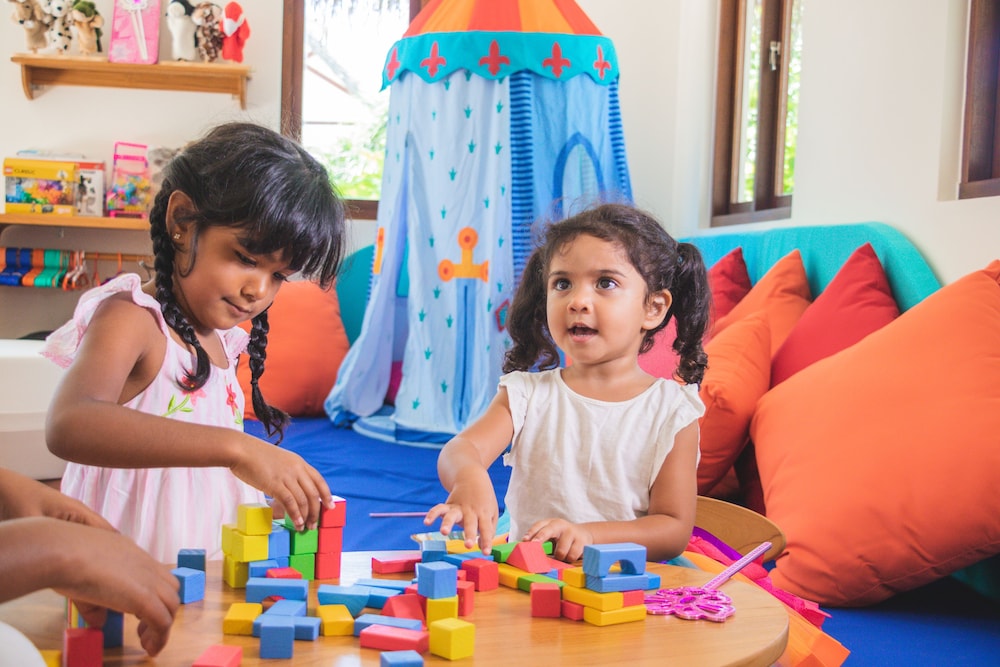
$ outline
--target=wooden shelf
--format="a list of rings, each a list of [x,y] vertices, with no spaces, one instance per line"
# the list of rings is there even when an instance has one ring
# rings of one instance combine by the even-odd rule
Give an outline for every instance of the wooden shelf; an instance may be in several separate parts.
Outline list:
[[[145,231],[149,229],[149,222],[146,218],[69,216],[63,215],[21,214],[0,214],[0,228],[9,225],[47,226],[81,228]]]
[[[246,108],[247,81],[250,77],[250,66],[226,62],[200,63],[179,61],[150,64],[111,63],[101,56],[48,56],[22,53],[11,56],[11,61],[21,66],[23,91],[28,99],[33,99],[39,86],[65,85],[184,91],[229,93],[239,100],[242,109]]]

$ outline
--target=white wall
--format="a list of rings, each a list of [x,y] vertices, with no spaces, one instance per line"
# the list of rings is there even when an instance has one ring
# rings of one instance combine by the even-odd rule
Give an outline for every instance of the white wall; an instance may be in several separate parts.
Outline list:
[[[805,2],[803,61],[795,196],[792,219],[777,224],[823,224],[878,220],[897,226],[921,249],[944,282],[950,282],[1000,255],[1000,197],[956,201],[960,143],[967,0],[926,3],[916,12],[908,0]],[[638,203],[657,214],[672,233],[682,236],[708,228],[717,11],[712,0],[577,0],[603,32],[614,40],[621,63],[621,100],[634,194]],[[242,0],[252,32],[244,54],[253,71],[246,111],[224,94],[53,87],[29,101],[22,94],[19,68],[7,59],[0,61],[0,156],[26,147],[81,152],[110,161],[115,139],[170,146],[184,143],[220,121],[244,117],[276,127],[280,113],[281,3],[276,0]],[[73,295],[46,295],[38,289],[0,287],[0,338],[57,325],[68,317]],[[90,249],[116,249],[123,238],[126,252],[146,241],[139,233],[76,232],[59,239],[58,231],[10,229],[0,237],[0,245],[36,244],[59,248],[87,243]],[[6,55],[23,50],[21,27],[0,19],[0,42]],[[97,0],[99,10],[110,20],[113,0]],[[359,237],[366,240],[371,225],[364,225]]]

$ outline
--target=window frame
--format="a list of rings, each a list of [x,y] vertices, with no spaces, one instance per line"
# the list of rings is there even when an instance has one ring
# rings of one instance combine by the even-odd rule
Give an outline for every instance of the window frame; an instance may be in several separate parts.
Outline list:
[[[744,39],[744,14],[748,0],[719,0],[719,52],[716,97],[711,227],[790,218],[793,195],[779,193],[778,188],[783,182],[783,166],[784,122],[787,102],[788,68],[785,46],[790,43],[792,0],[762,0],[759,101],[755,158],[753,200],[745,202],[737,202],[735,176],[738,172],[741,110],[737,106],[742,98]],[[768,66],[769,50],[766,46],[777,40],[782,46],[779,68],[773,71]]]
[[[282,68],[280,130],[282,134],[300,143],[302,136],[302,93],[304,66],[305,0],[283,0],[282,57]],[[379,200],[368,200],[348,199],[344,201],[352,217],[360,219],[373,220],[377,218]],[[410,0],[409,5],[411,23],[424,5],[423,0]]]
[[[1000,98],[1000,86],[997,79],[1000,74],[1000,0],[971,0],[970,5],[961,169],[958,198],[963,199],[1000,195]]]

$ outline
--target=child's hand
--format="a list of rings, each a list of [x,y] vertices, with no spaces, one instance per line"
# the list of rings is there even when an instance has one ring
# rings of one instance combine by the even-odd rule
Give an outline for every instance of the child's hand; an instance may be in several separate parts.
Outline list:
[[[255,438],[249,438],[251,444],[245,450],[241,460],[231,467],[232,472],[240,479],[262,491],[274,499],[276,507],[280,506],[299,530],[317,527],[321,506],[333,507],[332,495],[326,482],[320,473],[297,454]]]
[[[562,519],[545,519],[537,522],[530,527],[523,537],[526,541],[531,540],[544,542],[550,540],[554,542],[553,557],[566,562],[573,562],[582,559],[584,546],[594,544],[595,541],[590,531],[580,524],[574,524]]]
[[[71,498],[44,484],[9,470],[0,469],[0,520],[33,517],[47,517],[80,523],[110,530],[114,529],[105,519],[78,500]]]
[[[489,554],[492,549],[492,544],[499,516],[498,504],[490,486],[484,488],[480,485],[470,485],[471,489],[456,485],[446,502],[436,505],[429,510],[424,520],[425,525],[429,525],[438,518],[442,519],[440,531],[444,536],[450,534],[456,524],[462,524],[465,535],[465,546],[470,549],[478,545],[483,554]]]

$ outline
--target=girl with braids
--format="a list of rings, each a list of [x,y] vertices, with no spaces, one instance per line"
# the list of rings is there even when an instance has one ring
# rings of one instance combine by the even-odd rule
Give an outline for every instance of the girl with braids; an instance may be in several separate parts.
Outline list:
[[[448,535],[456,524],[463,524],[467,546],[490,550],[498,522],[498,503],[486,468],[511,445],[503,461],[512,468],[506,500],[511,539],[554,541],[554,557],[568,561],[580,560],[585,544],[632,542],[646,546],[650,560],[665,560],[680,554],[687,545],[694,525],[699,432],[697,419],[705,412],[697,391],[708,362],[701,343],[709,316],[710,296],[705,267],[696,247],[672,239],[655,219],[631,206],[606,203],[547,227],[544,238],[528,260],[509,311],[508,324],[513,345],[507,353],[497,395],[481,417],[447,443],[438,457],[438,472],[449,498],[427,512],[425,524],[441,518],[441,532]],[[678,334],[673,346],[680,356],[676,380],[651,377],[639,367],[638,355],[652,348],[654,335],[674,317]],[[565,368],[559,368],[560,350],[571,360]]]
[[[234,520],[237,504],[265,502],[262,491],[273,498],[277,515],[284,511],[299,528],[316,525],[322,503],[332,506],[331,492],[320,474],[297,455],[242,432],[243,397],[235,372],[240,352],[248,349],[254,412],[272,434],[281,435],[289,416],[266,403],[257,383],[265,368],[269,307],[282,284],[297,272],[325,287],[331,285],[343,256],[344,206],[332,188],[325,169],[297,144],[266,128],[245,122],[219,126],[186,148],[164,168],[162,184],[149,214],[156,276],[144,285],[136,274],[124,274],[81,296],[72,320],[48,337],[44,355],[69,368],[53,399],[45,432],[50,451],[69,461],[62,482],[63,492],[85,503],[161,561],[175,562],[179,548],[205,548],[209,558],[220,557],[221,526]],[[252,322],[250,337],[236,325],[247,320]]]

